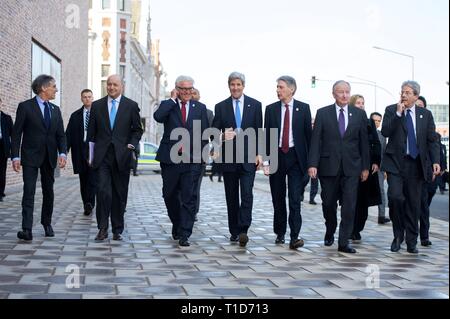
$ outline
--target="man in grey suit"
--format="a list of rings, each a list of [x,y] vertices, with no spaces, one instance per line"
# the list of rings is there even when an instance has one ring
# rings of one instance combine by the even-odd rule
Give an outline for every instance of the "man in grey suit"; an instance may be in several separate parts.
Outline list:
[[[414,81],[407,81],[402,84],[401,99],[398,103],[387,107],[385,113],[382,128],[382,135],[389,139],[383,156],[382,169],[387,172],[387,178],[389,187],[388,194],[390,217],[393,223],[394,240],[391,245],[391,251],[396,252],[400,250],[401,243],[406,239],[407,251],[412,254],[418,254],[417,241],[419,231],[418,224],[420,215],[421,197],[422,188],[425,182],[430,180],[432,174],[426,174],[428,166],[430,165],[429,158],[433,161],[433,173],[436,177],[440,173],[439,156],[439,145],[436,138],[434,120],[431,112],[424,108],[416,107],[416,103],[420,94],[420,85]]]
[[[338,251],[348,253],[356,253],[355,249],[350,246],[349,241],[353,228],[355,213],[356,198],[359,180],[366,181],[369,173],[369,150],[366,113],[361,109],[348,105],[350,97],[351,88],[349,82],[339,81],[333,85],[333,95],[335,99],[335,104],[319,109],[316,116],[314,129],[312,134],[308,174],[312,178],[319,176],[322,189],[322,205],[326,228],[326,233],[324,241],[325,246],[331,246],[334,241],[334,235],[337,225],[337,200],[341,199],[341,221],[339,231],[339,240]]]
[[[378,224],[385,224],[390,222],[390,219],[385,216],[386,198],[384,187],[385,175],[384,171],[379,170],[377,173],[378,175],[382,203],[378,205]],[[377,130],[377,134],[380,141],[381,147],[381,159],[386,147],[386,139],[381,133],[382,114],[375,112],[370,115],[370,117],[374,122],[376,126]]]

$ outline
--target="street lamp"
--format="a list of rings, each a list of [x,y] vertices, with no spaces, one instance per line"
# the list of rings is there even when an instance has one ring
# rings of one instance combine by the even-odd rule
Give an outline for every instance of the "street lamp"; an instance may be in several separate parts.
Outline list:
[[[369,80],[357,77],[351,75],[347,75],[348,78],[351,78],[367,82],[374,86],[374,99],[375,104],[374,106],[376,112],[377,106],[377,83],[374,81]]]
[[[414,56],[399,52],[384,48],[379,47],[377,46],[373,46],[374,49],[386,51],[391,53],[403,56],[408,57],[412,59],[412,80],[414,80]]]

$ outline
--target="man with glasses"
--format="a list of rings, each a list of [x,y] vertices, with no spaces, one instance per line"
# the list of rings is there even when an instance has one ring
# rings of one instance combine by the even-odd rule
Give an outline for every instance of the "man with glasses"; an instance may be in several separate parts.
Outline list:
[[[201,140],[202,133],[209,127],[205,105],[192,99],[194,80],[188,76],[179,76],[176,81],[175,88],[171,93],[171,98],[162,102],[154,114],[154,119],[159,123],[164,124],[164,133],[155,159],[160,162],[163,185],[163,196],[169,217],[172,223],[172,236],[174,240],[178,240],[179,246],[185,247],[190,246],[189,237],[191,236],[195,217],[195,200],[194,173],[202,170],[202,151],[204,146],[208,144],[207,140]],[[171,135],[176,130],[177,139],[171,139]],[[195,136],[200,136],[200,140],[194,140]]]
[[[433,160],[433,173],[436,177],[440,173],[439,156],[439,147],[436,137],[434,120],[430,111],[424,108],[415,107],[420,94],[420,85],[414,81],[407,81],[402,84],[401,97],[399,102],[386,108],[382,126],[382,135],[389,139],[383,157],[382,170],[387,172],[389,211],[393,226],[394,239],[391,245],[391,252],[399,252],[402,242],[406,239],[407,251],[412,254],[417,254],[418,225],[420,214],[422,188],[425,182],[431,180],[431,174],[426,174],[429,163],[428,156]]]
[[[256,170],[262,166],[262,158],[258,153],[258,129],[262,127],[262,104],[258,101],[243,94],[245,86],[245,75],[234,71],[228,78],[228,84],[231,96],[215,106],[215,115],[212,127],[216,128],[222,132],[221,145],[222,158],[218,168],[223,174],[228,215],[229,230],[231,235],[230,242],[239,242],[241,247],[245,247],[249,240],[247,233],[252,221],[253,188]],[[256,140],[240,138],[239,134],[246,134],[246,130],[250,135],[253,131]],[[225,154],[228,149],[233,150],[233,154]],[[242,143],[236,143],[237,139]],[[239,192],[241,197],[239,200]]]

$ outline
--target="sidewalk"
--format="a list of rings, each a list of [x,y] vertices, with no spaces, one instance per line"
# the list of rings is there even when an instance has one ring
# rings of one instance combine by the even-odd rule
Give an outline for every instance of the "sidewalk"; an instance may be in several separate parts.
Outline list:
[[[55,185],[55,209],[53,222],[56,238],[45,238],[40,223],[41,192],[39,187],[36,196],[34,238],[32,243],[20,243],[16,236],[21,224],[21,189],[9,189],[4,202],[0,202],[0,298],[216,298],[449,298],[449,257],[448,222],[431,220],[431,240],[434,244],[429,248],[419,246],[420,255],[410,255],[403,249],[398,253],[389,252],[392,239],[392,226],[376,224],[376,210],[372,210],[360,243],[354,245],[358,252],[354,255],[338,253],[336,243],[331,247],[323,246],[324,224],[320,205],[302,204],[303,225],[301,235],[305,240],[305,246],[297,251],[289,250],[287,244],[280,246],[274,244],[275,236],[272,231],[273,213],[271,198],[264,186],[256,185],[254,196],[253,222],[249,232],[250,240],[246,248],[240,248],[237,244],[229,242],[225,197],[222,183],[210,182],[208,178],[203,179],[199,217],[191,239],[191,247],[181,248],[171,237],[171,227],[161,194],[161,177],[157,175],[143,175],[131,178],[124,242],[106,241],[100,244],[94,241],[97,230],[95,216],[85,217],[82,213],[77,177],[58,178]],[[66,286],[70,273],[65,271],[68,265],[78,265],[80,273],[80,288],[70,288]]]

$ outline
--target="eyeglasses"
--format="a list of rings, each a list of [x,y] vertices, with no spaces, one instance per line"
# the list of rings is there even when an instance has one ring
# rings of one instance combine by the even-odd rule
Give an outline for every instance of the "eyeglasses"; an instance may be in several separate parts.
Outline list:
[[[188,88],[185,88],[177,87],[177,90],[188,92],[186,91],[191,91],[195,88],[192,87]]]

